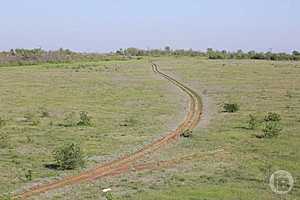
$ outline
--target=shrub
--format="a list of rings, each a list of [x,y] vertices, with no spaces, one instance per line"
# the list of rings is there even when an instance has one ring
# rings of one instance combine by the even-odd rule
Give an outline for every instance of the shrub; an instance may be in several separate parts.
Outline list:
[[[78,144],[72,143],[71,144],[67,144],[61,147],[54,152],[54,157],[59,168],[65,170],[74,169],[78,167],[82,167],[84,164],[83,155],[81,149]]]
[[[269,138],[271,138],[279,135],[279,134],[282,130],[282,129],[278,121],[267,121],[269,122],[265,122],[264,129],[263,127],[264,137]]]
[[[25,172],[25,177],[27,181],[31,181],[32,179],[32,170],[30,169]]]
[[[92,117],[88,116],[88,113],[83,111],[81,111],[80,114],[80,120],[77,124],[77,125],[82,126],[91,126],[91,118]]]
[[[229,103],[225,103],[223,106],[224,111],[227,112],[233,113],[238,111],[239,110],[239,106],[235,103],[231,104]]]
[[[106,192],[105,195],[106,200],[114,200],[114,198],[111,192]]]
[[[257,118],[255,118],[257,117],[251,114],[249,116],[248,124],[248,128],[252,130],[256,128],[257,127],[259,122]]]
[[[264,121],[267,122],[271,122],[269,121],[277,122],[275,121],[279,122],[281,119],[280,115],[276,113],[270,112],[265,116]]]
[[[1,128],[6,125],[6,121],[0,117],[0,128]]]
[[[288,89],[286,92],[286,96],[289,98],[292,98],[292,94]]]
[[[137,120],[131,117],[129,118],[128,118],[124,120],[120,123],[118,124],[121,126],[127,127],[128,126],[134,126],[139,122]]]
[[[7,133],[1,132],[0,133],[0,148],[7,148],[9,146],[8,135]]]
[[[76,126],[77,125],[76,118],[76,113],[74,112],[70,112],[72,113],[69,113],[65,116],[64,121],[62,124],[58,124],[61,126],[68,127]]]
[[[40,120],[38,118],[34,118],[33,120],[32,118],[31,125],[34,126],[38,126],[40,124]]]
[[[49,111],[44,108],[41,108],[40,110],[40,114],[42,118],[46,118],[51,116],[50,115]]]
[[[183,133],[182,132],[180,136],[185,137],[191,137],[192,135],[192,130],[187,129],[187,131],[186,129]]]
[[[26,142],[28,143],[32,143],[33,141],[33,140],[30,136],[26,136]]]
[[[30,113],[26,113],[24,116],[26,122],[30,123],[30,125],[35,126],[39,125],[40,123],[39,117],[38,119],[34,114]]]

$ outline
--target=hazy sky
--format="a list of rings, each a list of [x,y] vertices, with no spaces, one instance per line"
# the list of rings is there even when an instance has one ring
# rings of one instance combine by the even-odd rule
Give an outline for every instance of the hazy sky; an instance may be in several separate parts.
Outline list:
[[[0,0],[0,50],[7,50],[11,48],[32,48],[41,47],[45,49],[68,48],[79,51],[93,51],[104,52],[132,46],[142,48],[162,48],[168,44],[173,48],[192,48],[198,50],[203,50],[209,47],[213,48],[233,50],[237,49],[267,51],[271,48],[275,51],[290,51],[296,49],[300,50],[300,0],[147,0],[35,0]]]

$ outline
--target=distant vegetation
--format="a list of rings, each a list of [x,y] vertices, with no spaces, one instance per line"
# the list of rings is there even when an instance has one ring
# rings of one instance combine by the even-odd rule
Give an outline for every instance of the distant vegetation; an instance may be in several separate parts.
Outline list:
[[[293,51],[292,54],[284,53],[261,52],[250,51],[248,52],[244,52],[241,50],[239,50],[235,52],[230,52],[225,50],[221,51],[214,50],[212,49],[208,49],[206,53],[209,59],[248,59],[267,60],[272,60],[276,61],[285,60],[300,60],[300,52],[296,51]]]
[[[205,57],[209,59],[247,59],[270,60],[278,61],[283,60],[300,61],[300,52],[294,50],[291,54],[285,53],[259,52],[252,51],[244,52],[241,50],[234,52],[223,50],[221,51],[208,48],[206,52],[198,51],[191,49],[186,50],[184,49],[171,49],[168,45],[163,49],[153,49],[147,50],[135,48],[120,49],[113,53],[102,54],[100,53],[85,53],[75,52],[68,49],[62,49],[51,51],[47,51],[40,48],[32,49],[11,49],[10,51],[6,51],[0,52],[0,66],[34,65],[44,63],[69,63],[83,61],[98,61],[121,60],[126,60],[134,58],[139,59],[143,56],[178,56]]]
[[[167,55],[172,56],[190,56],[194,57],[197,56],[206,57],[210,59],[247,59],[270,60],[300,60],[300,52],[296,51],[293,51],[292,54],[284,53],[261,52],[250,51],[248,52],[244,52],[241,50],[235,51],[237,52],[232,52],[224,50],[221,51],[217,50],[213,50],[212,48],[208,48],[206,52],[191,50],[193,49],[186,50],[182,49],[178,49],[172,50],[168,45],[163,49],[156,49],[146,50],[134,48],[120,49],[115,52],[119,55],[130,56],[163,56]]]
[[[11,49],[10,51],[6,51],[0,52],[0,66],[35,65],[45,63],[69,63],[81,61],[96,61],[119,60],[127,60],[128,58],[118,55],[114,53],[107,54],[93,53],[84,53],[74,52],[68,49],[61,49],[53,51],[46,51],[40,48],[35,49]]]
[[[196,56],[200,56],[205,57],[207,56],[205,52],[197,51],[191,49],[187,50],[183,49],[177,49],[173,50],[168,46],[167,46],[163,49],[151,49],[147,50],[135,48],[131,47],[131,48],[124,49],[120,49],[116,51],[117,56],[118,55],[129,56],[192,56],[192,57]]]

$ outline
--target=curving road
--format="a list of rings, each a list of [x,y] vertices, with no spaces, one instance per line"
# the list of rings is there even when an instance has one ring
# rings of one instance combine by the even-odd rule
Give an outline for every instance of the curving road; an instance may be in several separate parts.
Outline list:
[[[179,88],[188,95],[189,99],[189,109],[187,114],[183,122],[173,131],[169,133],[165,136],[155,141],[132,154],[122,157],[118,159],[99,166],[75,176],[70,176],[54,182],[34,187],[20,194],[15,195],[13,199],[26,199],[30,197],[56,189],[64,187],[68,185],[77,184],[84,181],[93,180],[102,177],[126,172],[137,160],[157,150],[163,146],[173,141],[178,139],[182,133],[186,130],[191,130],[196,127],[200,120],[202,112],[202,105],[201,100],[198,94],[188,87],[162,72],[158,70],[158,66],[152,62],[152,67],[154,72],[158,74]]]

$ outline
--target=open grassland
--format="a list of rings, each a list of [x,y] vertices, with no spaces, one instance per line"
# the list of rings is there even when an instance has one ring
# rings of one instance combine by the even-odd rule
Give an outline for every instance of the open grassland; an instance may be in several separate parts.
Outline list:
[[[299,183],[300,159],[299,147],[300,143],[300,63],[244,60],[211,60],[183,57],[152,58],[160,66],[160,70],[193,88],[202,96],[204,105],[204,115],[200,126],[194,130],[192,138],[185,138],[141,160],[139,164],[175,159],[180,160],[172,163],[167,167],[159,166],[152,170],[138,171],[134,169],[129,173],[68,187],[32,198],[35,199],[105,199],[100,189],[111,187],[113,196],[117,199],[210,199],[281,199],[269,189],[268,182],[270,174],[279,169],[287,170],[295,177],[295,188],[288,194],[287,199],[294,199],[300,195]],[[6,121],[0,130],[1,135],[0,148],[0,193],[15,191],[54,178],[78,173],[78,170],[62,171],[45,167],[53,162],[52,151],[66,142],[73,141],[81,144],[88,162],[86,168],[96,165],[136,150],[175,127],[183,118],[186,105],[185,96],[177,89],[153,73],[147,59],[140,60],[32,66],[0,68],[0,117]],[[277,138],[256,138],[262,132],[260,127],[249,131],[247,123],[250,113],[262,119],[267,112],[276,112],[281,115],[283,131]],[[71,122],[78,120],[79,111],[86,111],[92,118],[93,125],[89,127],[65,126]],[[241,109],[235,113],[223,113],[223,103],[237,103]],[[25,174],[30,168],[33,172],[33,181],[26,181]],[[213,154],[204,153],[220,149],[224,150]]]
[[[223,147],[224,153],[200,160],[190,161],[184,161],[180,171],[165,178],[168,184],[161,184],[161,188],[136,194],[133,199],[269,199],[281,199],[278,195],[273,194],[268,186],[270,174],[277,170],[282,169],[289,171],[295,179],[295,187],[285,199],[294,199],[300,195],[299,185],[300,159],[299,149],[300,141],[300,63],[290,62],[246,61],[229,60],[211,61],[185,58],[187,59],[162,59],[158,61],[163,71],[174,76],[179,80],[188,84],[199,92],[208,106],[206,114],[211,119],[206,128],[199,127],[194,133],[192,139],[182,140],[178,146],[169,148],[167,152],[158,157],[176,157]],[[261,127],[249,131],[247,123],[250,113],[262,120],[267,112],[276,112],[281,115],[283,131],[279,137],[268,139],[260,139],[255,136],[262,134]],[[240,107],[240,111],[232,114],[223,112],[222,103],[237,103]]]
[[[1,133],[0,154],[1,154],[0,189],[1,193],[12,191],[23,187],[42,179],[76,173],[78,171],[69,171],[65,172],[51,169],[53,163],[52,152],[67,142],[75,142],[80,144],[88,161],[86,168],[93,166],[134,151],[158,137],[169,129],[171,120],[178,118],[173,124],[180,122],[176,110],[179,103],[176,99],[169,101],[175,96],[177,91],[168,91],[169,85],[165,82],[155,77],[149,64],[145,62],[105,62],[103,63],[81,63],[73,65],[53,65],[0,68],[1,73],[0,84],[0,96],[1,118],[6,124],[0,128]],[[92,127],[76,126],[80,111],[86,111],[92,118]],[[25,177],[28,170],[32,170],[32,181],[26,181]]]

